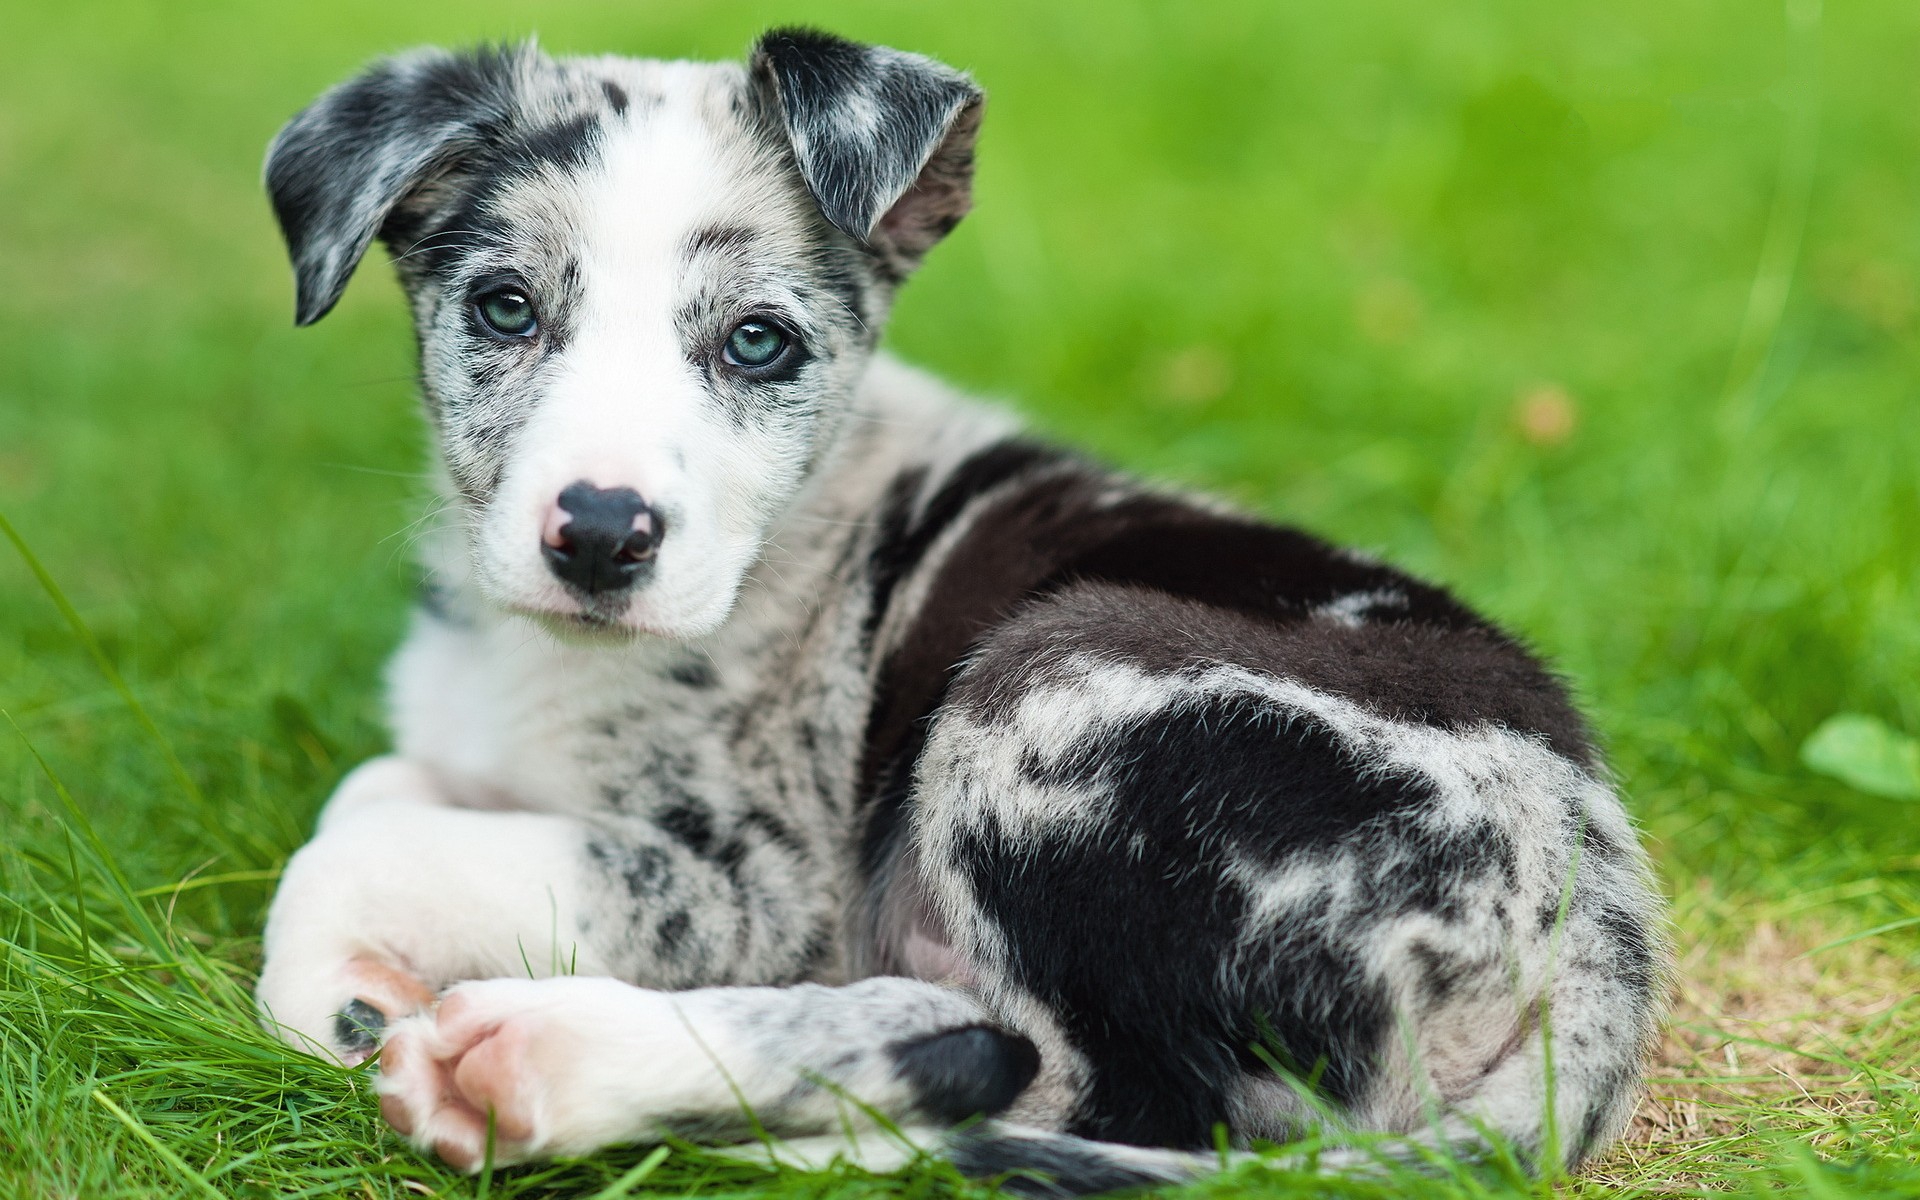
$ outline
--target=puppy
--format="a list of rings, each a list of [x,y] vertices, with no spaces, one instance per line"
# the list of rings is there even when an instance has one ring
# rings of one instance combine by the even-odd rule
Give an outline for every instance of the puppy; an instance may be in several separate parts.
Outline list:
[[[1659,1011],[1662,948],[1646,862],[1588,730],[1556,679],[1518,643],[1438,588],[1304,534],[1135,482],[1054,448],[875,349],[896,290],[967,210],[982,94],[966,76],[922,57],[802,30],[775,30],[740,64],[549,58],[530,46],[412,53],[378,63],[298,114],[271,145],[265,177],[296,273],[300,324],[323,317],[376,237],[389,248],[411,306],[439,472],[424,597],[389,679],[395,751],[348,776],[287,868],[267,923],[262,1016],[294,1044],[353,1063],[378,1050],[384,1113],[415,1144],[467,1169],[662,1137],[795,1139],[898,1126],[978,1175],[1021,1169],[1073,1193],[1188,1177],[1219,1165],[1215,1144],[1385,1131],[1464,1155],[1503,1143],[1537,1166],[1578,1163],[1605,1145],[1627,1117]]]

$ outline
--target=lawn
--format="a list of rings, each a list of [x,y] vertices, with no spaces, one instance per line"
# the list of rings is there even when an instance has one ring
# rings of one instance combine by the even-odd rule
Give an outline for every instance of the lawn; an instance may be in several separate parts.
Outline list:
[[[10,1197],[954,1194],[946,1171],[769,1175],[682,1147],[462,1180],[384,1136],[363,1077],[284,1052],[253,1029],[247,997],[274,875],[343,771],[382,748],[377,678],[414,586],[405,534],[422,494],[409,332],[385,265],[371,263],[326,323],[295,331],[289,277],[257,180],[262,147],[284,117],[374,54],[416,43],[539,34],[549,49],[731,57],[764,25],[803,19],[970,67],[992,93],[975,211],[906,294],[890,339],[896,351],[1023,409],[1038,426],[1155,477],[1195,484],[1383,554],[1451,585],[1552,655],[1592,709],[1673,898],[1681,967],[1675,1024],[1629,1140],[1581,1179],[1533,1184],[1504,1173],[1320,1187],[1319,1194],[1916,1196],[1920,1181],[1920,749],[1920,617],[1920,7],[1894,0],[1626,0],[1448,5],[979,0],[944,6],[867,2],[148,4],[74,1],[10,9],[0,51],[0,510],[29,552],[0,541],[0,1196]],[[1253,1173],[1199,1191],[1301,1192],[1299,1180]],[[1806,741],[1835,714],[1859,714],[1852,742]]]

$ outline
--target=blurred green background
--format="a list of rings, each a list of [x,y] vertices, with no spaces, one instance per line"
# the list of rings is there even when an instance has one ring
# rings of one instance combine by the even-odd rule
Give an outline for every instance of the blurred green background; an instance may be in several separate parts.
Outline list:
[[[1609,0],[1605,3],[967,3],[518,3],[79,3],[11,9],[0,42],[0,509],[38,553],[167,737],[206,804],[183,790],[19,558],[0,545],[0,704],[26,739],[0,728],[0,831],[20,856],[4,877],[19,896],[66,836],[29,741],[71,788],[136,887],[168,883],[194,868],[261,875],[187,893],[179,911],[245,970],[270,878],[342,771],[381,748],[377,675],[400,630],[413,579],[403,532],[416,513],[424,442],[410,392],[413,350],[396,288],[376,254],[327,322],[295,331],[289,275],[257,179],[264,144],[284,118],[374,55],[420,43],[538,34],[548,50],[731,58],[767,25],[800,21],[930,54],[973,71],[991,94],[974,212],[906,292],[889,340],[895,351],[1027,412],[1039,427],[1158,478],[1200,485],[1438,577],[1552,655],[1591,706],[1672,887],[1795,902],[1854,929],[1920,915],[1920,803],[1852,789],[1801,764],[1801,742],[1833,713],[1861,712],[1910,735],[1920,729],[1920,117],[1920,6],[1907,1]],[[1911,928],[1887,944],[1917,962]]]

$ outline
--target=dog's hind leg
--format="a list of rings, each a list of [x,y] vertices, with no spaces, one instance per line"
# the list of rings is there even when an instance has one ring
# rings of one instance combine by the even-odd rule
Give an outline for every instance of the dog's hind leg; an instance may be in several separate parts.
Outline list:
[[[383,1052],[379,1088],[388,1120],[415,1144],[466,1170],[479,1168],[490,1147],[494,1163],[589,1151],[612,1144],[655,1140],[665,1134],[735,1141],[763,1132],[785,1138],[958,1120],[1004,1109],[1034,1076],[1038,1063],[1033,1044],[998,1025],[973,998],[955,989],[906,978],[878,977],[843,987],[721,988],[676,992],[649,991],[604,978],[487,981],[456,986],[432,1012],[399,1022]]]

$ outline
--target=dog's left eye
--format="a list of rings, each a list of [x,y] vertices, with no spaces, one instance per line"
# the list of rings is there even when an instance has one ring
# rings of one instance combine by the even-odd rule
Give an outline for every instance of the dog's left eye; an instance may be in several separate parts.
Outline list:
[[[513,287],[500,287],[480,294],[474,298],[474,310],[483,325],[494,334],[506,338],[530,338],[538,329],[538,320],[531,301],[523,291]]]
[[[790,344],[790,339],[784,330],[770,321],[762,319],[751,319],[740,324],[730,333],[722,349],[722,357],[731,365],[752,369],[770,366],[784,356]]]

